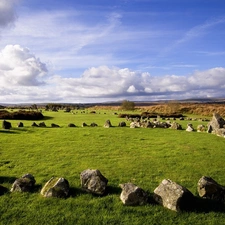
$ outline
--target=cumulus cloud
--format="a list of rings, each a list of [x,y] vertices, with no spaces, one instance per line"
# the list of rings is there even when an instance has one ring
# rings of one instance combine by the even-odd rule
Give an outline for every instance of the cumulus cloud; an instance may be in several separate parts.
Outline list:
[[[14,0],[1,0],[0,3],[0,29],[1,27],[3,28],[8,26],[14,23],[17,17],[16,14],[15,9],[15,5],[16,1]]]
[[[84,71],[82,75],[76,78],[71,76],[65,77],[58,75],[44,76],[47,72],[45,65],[26,49],[16,46],[8,46],[1,52],[0,59],[0,102],[93,102],[116,101],[126,99],[144,101],[156,100],[179,99],[217,97],[225,97],[224,93],[225,83],[225,68],[220,67],[202,71],[196,71],[189,75],[183,76],[174,75],[154,76],[147,72],[134,71],[128,68],[109,67],[107,66],[92,67]],[[19,76],[17,71],[25,71],[27,72]],[[11,82],[14,84],[13,88],[6,85]],[[8,55],[7,59],[2,55]],[[44,82],[46,85],[38,85]],[[39,80],[41,77],[42,81]]]
[[[45,64],[43,63],[33,54],[26,48],[24,48],[18,45],[7,45],[0,53],[0,82],[1,80],[0,86],[9,86],[7,85],[16,86],[35,86],[40,85],[44,83],[41,78],[48,73],[47,68]]]

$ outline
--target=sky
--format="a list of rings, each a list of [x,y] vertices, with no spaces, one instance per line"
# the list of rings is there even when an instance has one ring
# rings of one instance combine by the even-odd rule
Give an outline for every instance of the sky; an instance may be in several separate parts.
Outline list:
[[[102,0],[10,0],[0,0],[0,103],[79,103],[91,103],[126,100],[137,101],[177,100],[195,98],[225,98],[225,0]]]

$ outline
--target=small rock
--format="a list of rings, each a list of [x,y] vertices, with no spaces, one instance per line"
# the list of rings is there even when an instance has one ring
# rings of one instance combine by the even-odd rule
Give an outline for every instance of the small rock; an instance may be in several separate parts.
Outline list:
[[[139,205],[143,205],[147,203],[148,201],[148,196],[146,192],[142,189],[134,184],[130,183],[124,183],[126,184],[122,184],[118,185],[122,188],[121,196],[120,194],[120,198],[124,205],[133,206]]]

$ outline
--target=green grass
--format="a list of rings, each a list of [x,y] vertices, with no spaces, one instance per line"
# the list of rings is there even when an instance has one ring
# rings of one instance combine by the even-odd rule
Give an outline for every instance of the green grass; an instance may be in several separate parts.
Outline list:
[[[154,190],[163,179],[170,179],[188,188],[197,197],[197,182],[203,175],[210,176],[221,184],[225,184],[225,174],[224,160],[225,154],[224,147],[225,139],[211,134],[194,132],[190,133],[184,130],[158,129],[145,128],[131,129],[127,127],[117,127],[119,122],[125,120],[113,115],[113,111],[99,111],[95,114],[85,113],[66,113],[62,112],[43,112],[47,118],[45,122],[48,128],[31,128],[32,121],[24,121],[25,128],[16,128],[17,121],[11,121],[13,127],[10,131],[0,130],[0,184],[10,189],[14,180],[26,173],[32,173],[36,180],[36,185],[33,193],[7,193],[0,196],[0,224],[80,224],[225,224],[224,205],[204,201],[200,202],[199,207],[193,206],[193,211],[178,213],[169,210],[155,204],[150,203],[145,206],[131,207],[124,206],[119,198],[121,191],[119,187],[120,183],[132,182],[150,193],[150,197]],[[83,192],[80,188],[80,173],[87,168],[94,169],[99,169],[108,180],[108,195],[99,197]],[[69,181],[71,189],[71,196],[66,199],[53,198],[49,199],[43,198],[40,194],[41,187],[53,176],[64,177]],[[81,127],[82,122],[89,124],[93,122],[97,123],[99,127]],[[109,118],[114,128],[103,128],[104,122]],[[61,128],[50,128],[51,123],[59,124]],[[66,127],[70,122],[79,126],[75,128]],[[203,122],[193,121],[194,128]],[[187,121],[178,121],[186,128]]]

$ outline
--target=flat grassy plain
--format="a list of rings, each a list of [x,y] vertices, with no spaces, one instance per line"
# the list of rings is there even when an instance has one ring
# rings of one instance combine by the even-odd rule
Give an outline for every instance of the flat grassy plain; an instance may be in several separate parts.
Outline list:
[[[127,122],[127,127],[118,127],[118,123],[125,120],[114,115],[114,111],[102,110],[92,114],[74,110],[74,114],[61,111],[57,112],[43,112],[45,119],[36,123],[45,121],[47,128],[31,127],[32,121],[23,121],[24,128],[15,128],[19,121],[11,120],[13,128],[9,130],[0,129],[0,185],[10,189],[15,179],[27,173],[33,174],[36,180],[35,190],[31,193],[12,193],[8,192],[0,196],[0,224],[14,224],[18,225],[31,224],[55,224],[124,224],[137,225],[152,224],[225,224],[225,209],[224,205],[210,201],[202,200],[197,197],[197,182],[203,175],[210,176],[220,184],[225,185],[225,148],[225,139],[208,133],[186,132],[185,129],[188,121],[177,121],[183,125],[184,130],[142,128],[130,129]],[[158,205],[151,201],[151,196],[155,188],[160,184],[163,179],[170,179],[188,188],[196,197],[196,202],[191,211],[178,213],[169,210]],[[109,180],[107,195],[100,197],[83,192],[80,188],[80,172],[87,169],[99,169],[104,176]],[[131,207],[124,206],[119,198],[121,191],[118,184],[131,182],[149,192],[150,202],[144,206]],[[63,177],[69,181],[70,187],[70,195],[67,199],[45,198],[40,195],[41,188],[52,176]],[[93,122],[97,123],[99,127],[81,127],[82,122],[89,124]],[[112,122],[113,128],[102,128],[108,118]],[[207,122],[191,121],[195,129],[198,124],[207,124]],[[61,128],[51,128],[51,123],[57,123]],[[73,123],[78,127],[72,128],[68,127],[68,123]]]

